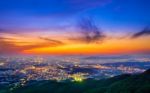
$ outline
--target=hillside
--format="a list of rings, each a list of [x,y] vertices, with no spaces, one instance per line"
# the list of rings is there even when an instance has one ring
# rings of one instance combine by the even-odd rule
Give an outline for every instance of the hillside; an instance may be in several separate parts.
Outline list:
[[[31,80],[27,86],[21,87],[16,88],[11,91],[10,90],[6,91],[3,91],[8,89],[2,89],[1,87],[1,91],[0,93],[150,93],[150,69],[143,73],[135,75],[131,75],[127,74],[118,76],[108,79],[99,80],[95,80],[91,79],[85,80],[82,82],[73,82],[67,81],[63,82],[49,81],[40,81],[38,82],[32,81]]]

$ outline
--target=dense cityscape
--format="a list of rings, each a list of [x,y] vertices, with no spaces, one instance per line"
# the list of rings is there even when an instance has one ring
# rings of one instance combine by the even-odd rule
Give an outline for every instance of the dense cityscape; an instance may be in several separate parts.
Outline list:
[[[0,56],[0,85],[1,85],[19,84],[23,86],[27,83],[26,82],[34,80],[38,81],[45,80],[55,80],[59,82],[66,80],[76,81],[80,82],[85,79],[91,78],[100,80],[101,79],[108,78],[123,74],[134,74],[141,73],[150,68],[150,60],[149,56],[144,57],[140,58],[137,60],[133,60],[130,62],[123,62],[127,58],[121,57],[111,57],[105,58],[105,56],[89,56],[91,57],[85,56]],[[104,63],[102,62],[104,58],[108,60],[115,61],[113,62]],[[129,57],[128,60],[132,60]]]

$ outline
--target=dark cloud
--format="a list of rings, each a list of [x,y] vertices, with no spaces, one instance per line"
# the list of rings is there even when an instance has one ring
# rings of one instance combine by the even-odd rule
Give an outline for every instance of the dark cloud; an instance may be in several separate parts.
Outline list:
[[[80,20],[77,27],[79,28],[79,32],[80,36],[79,37],[71,38],[71,40],[82,41],[80,42],[91,43],[97,43],[101,41],[106,37],[103,33],[96,25],[93,21],[94,20],[92,20],[88,18],[83,18],[85,19]]]
[[[63,45],[64,43],[61,41],[52,39],[45,37],[38,37],[41,39],[46,41],[50,44],[55,46],[59,45]]]
[[[148,27],[145,28],[141,31],[134,34],[133,34],[132,38],[136,38],[147,35],[150,35],[150,28]]]
[[[0,32],[4,30],[0,28]]]
[[[4,32],[8,32],[8,30],[6,29],[0,28],[0,33]]]
[[[17,30],[10,28],[0,28],[0,34],[3,33],[16,34],[17,35],[18,34]]]

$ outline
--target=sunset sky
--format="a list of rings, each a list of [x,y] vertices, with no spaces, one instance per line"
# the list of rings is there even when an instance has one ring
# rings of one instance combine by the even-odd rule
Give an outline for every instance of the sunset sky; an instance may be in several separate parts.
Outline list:
[[[150,0],[1,0],[0,3],[0,54],[144,54],[150,53]]]

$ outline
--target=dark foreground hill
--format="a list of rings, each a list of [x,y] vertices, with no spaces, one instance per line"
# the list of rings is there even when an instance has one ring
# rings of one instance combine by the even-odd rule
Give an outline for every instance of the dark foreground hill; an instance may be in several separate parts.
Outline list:
[[[150,93],[150,70],[148,70],[144,72],[144,73],[136,75],[129,75],[129,74],[117,76],[109,79],[99,80],[95,80],[89,79],[82,82],[74,82],[66,81],[64,82],[48,81],[30,82],[29,85],[22,87],[17,88],[11,91],[1,87],[0,93]]]

